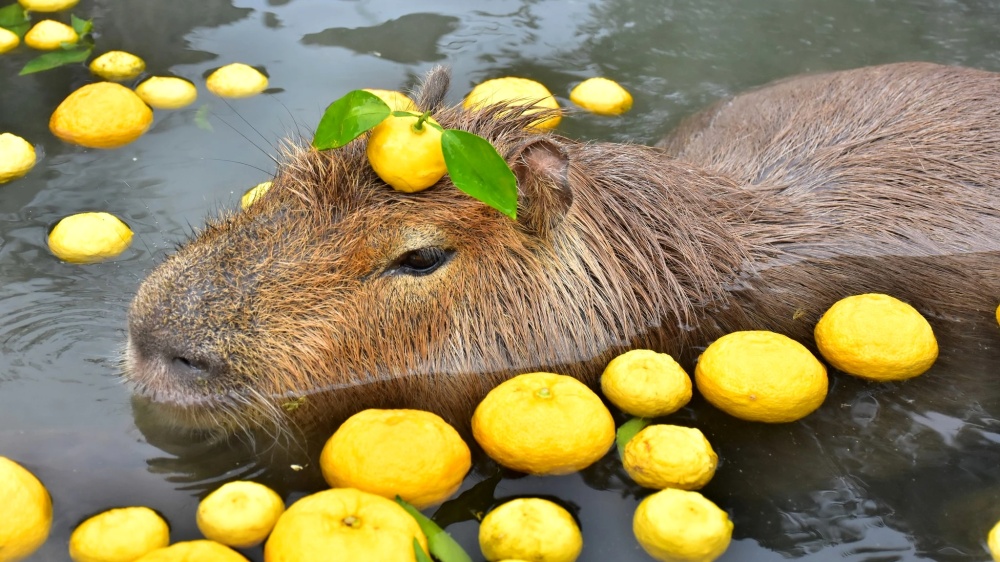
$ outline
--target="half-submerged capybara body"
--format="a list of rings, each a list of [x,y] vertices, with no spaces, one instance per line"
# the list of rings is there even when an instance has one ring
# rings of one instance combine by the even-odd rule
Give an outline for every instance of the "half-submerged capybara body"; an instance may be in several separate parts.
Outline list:
[[[418,195],[395,192],[378,179],[366,161],[364,137],[337,151],[290,148],[269,192],[248,210],[219,217],[154,271],[141,287],[130,311],[126,374],[137,394],[168,412],[177,424],[200,427],[336,422],[365,407],[419,407],[459,420],[494,384],[517,373],[547,369],[594,382],[611,356],[633,347],[650,347],[693,360],[698,349],[724,333],[742,329],[771,329],[807,341],[821,311],[843,296],[879,290],[910,302],[932,318],[991,319],[1000,284],[1000,74],[925,64],[900,64],[790,79],[723,102],[685,123],[660,149],[634,145],[581,143],[525,128],[533,118],[500,106],[477,112],[441,107],[448,77],[442,70],[430,74],[419,101],[444,127],[468,130],[491,140],[520,180],[517,222],[456,190],[446,179]]]

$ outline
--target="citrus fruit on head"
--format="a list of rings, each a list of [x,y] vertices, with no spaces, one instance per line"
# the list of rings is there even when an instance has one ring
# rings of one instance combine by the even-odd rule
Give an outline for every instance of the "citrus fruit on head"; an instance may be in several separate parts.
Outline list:
[[[602,115],[619,115],[631,109],[633,102],[631,94],[616,82],[602,77],[595,77],[583,81],[571,90],[570,97],[572,102],[594,113]]]
[[[134,79],[145,70],[145,62],[139,56],[123,51],[109,51],[97,57],[90,63],[89,68],[92,73],[107,80],[121,81]]]
[[[22,176],[32,169],[36,161],[36,154],[33,146],[21,137],[10,133],[2,133],[0,137],[0,185]]]
[[[366,560],[386,562],[415,562],[413,543],[415,537],[423,550],[427,552],[427,541],[417,522],[397,503],[384,497],[349,488],[339,488],[318,492],[300,499],[290,506],[281,517],[265,544],[264,562],[308,562],[325,559],[352,560]]]
[[[196,514],[196,524],[206,538],[237,548],[248,548],[261,543],[272,530],[277,520],[284,510],[284,502],[276,492],[264,485],[248,481],[235,481],[224,484],[204,498],[199,504]]]
[[[12,562],[26,558],[44,543],[48,536],[52,521],[52,503],[48,492],[39,480],[29,471],[17,463],[5,457],[0,456],[0,523],[0,562]]]
[[[692,383],[690,377],[670,355],[643,349],[637,349],[625,353],[615,358],[606,366],[601,378],[601,389],[605,396],[616,406],[624,412],[634,416],[651,418],[671,414],[687,404],[692,397]]]
[[[24,43],[28,46],[34,49],[47,51],[59,49],[64,44],[74,44],[78,42],[79,36],[73,28],[63,23],[52,20],[41,20],[33,26],[24,36]]]
[[[988,547],[994,561],[996,562],[1000,562],[1000,522],[997,522],[989,532],[987,538]]]
[[[549,562],[573,562],[580,554],[583,544],[582,536],[575,521],[568,511],[553,502],[539,498],[519,498],[504,503],[490,511],[483,519],[479,531],[479,545],[487,561],[495,561],[506,559],[522,559]]]
[[[358,413],[346,420],[326,443],[321,453],[320,464],[325,479],[333,487],[350,487],[389,498],[398,496],[420,509],[439,503],[450,497],[458,489],[471,466],[471,452],[456,430],[436,414],[418,410],[397,409],[393,410],[369,409]]]
[[[371,130],[367,147],[367,156],[372,167],[381,179],[398,191],[415,192],[428,188],[442,178],[447,170],[441,146],[442,132],[428,123],[438,124],[432,119],[428,118],[416,129],[419,117],[415,116],[389,116]]]
[[[556,110],[560,109],[558,103],[550,91],[539,82],[529,79],[517,77],[503,77],[485,81],[475,86],[463,101],[463,107],[470,110],[476,109],[499,103],[527,106],[538,109],[527,110],[524,114],[531,114],[547,109]],[[555,114],[531,125],[535,128],[545,130],[556,128],[561,120],[561,115]]]
[[[197,99],[197,89],[190,81],[180,78],[155,76],[147,79],[136,87],[135,92],[144,102],[156,109],[178,109],[188,106]]]
[[[148,129],[153,120],[153,112],[130,88],[111,82],[99,82],[86,85],[73,92],[57,106],[50,118],[49,125],[51,132],[64,141],[92,148],[116,148],[134,141]]]
[[[784,335],[766,331],[743,331],[729,334],[713,342],[699,357],[695,371],[695,380],[698,390],[711,404],[733,416],[746,420],[776,423],[795,421],[811,413],[821,405],[827,395],[828,381],[825,366],[804,346]]]
[[[267,181],[258,184],[245,192],[241,198],[241,208],[244,210],[248,208],[268,191],[272,185],[272,181]]]
[[[364,89],[364,91],[374,94],[387,104],[392,111],[408,111],[417,112],[418,109],[415,103],[411,98],[399,91],[378,89]]]
[[[133,234],[127,225],[115,216],[104,212],[88,212],[68,216],[59,221],[49,233],[48,241],[49,249],[57,257],[70,263],[94,263],[117,256],[127,249],[130,244]]]
[[[76,562],[130,562],[151,551],[165,547],[169,544],[169,526],[156,512],[147,507],[138,506],[112,509],[101,513],[87,519],[76,528],[71,535],[69,543],[69,555]]]
[[[534,474],[566,474],[585,468],[598,460],[609,450],[615,439],[615,425],[611,414],[598,396],[584,384],[572,377],[550,373],[538,372],[519,375],[495,387],[476,408],[472,420],[472,430],[475,439],[489,456],[502,465],[518,471]]]
[[[18,0],[22,7],[27,10],[39,12],[53,12],[65,10],[74,7],[80,0]]]
[[[633,480],[644,487],[656,489],[673,488],[688,490],[696,490],[705,486],[714,475],[718,462],[718,457],[701,431],[695,428],[672,425],[652,425],[643,429],[630,440],[624,448],[623,463],[625,470]]]
[[[5,28],[0,28],[0,55],[14,49],[20,44],[20,37],[15,33]]]
[[[232,549],[215,541],[207,540],[193,540],[191,541],[177,542],[172,545],[154,550],[134,560],[134,562],[247,562],[246,558]]]
[[[633,520],[633,531],[642,548],[655,559],[666,562],[710,562],[723,554],[730,543],[733,525],[726,513],[698,492],[667,488],[644,499],[637,508]]]
[[[849,374],[868,379],[882,381],[912,378],[926,372],[934,363],[938,354],[938,346],[930,324],[918,311],[908,304],[885,294],[861,294],[842,299],[825,312],[815,327],[814,334],[817,346],[822,356],[834,367]]]
[[[211,73],[206,80],[206,86],[212,93],[221,97],[236,98],[249,97],[258,94],[266,89],[268,85],[268,78],[258,70],[248,65],[241,63],[231,63],[220,68]]]

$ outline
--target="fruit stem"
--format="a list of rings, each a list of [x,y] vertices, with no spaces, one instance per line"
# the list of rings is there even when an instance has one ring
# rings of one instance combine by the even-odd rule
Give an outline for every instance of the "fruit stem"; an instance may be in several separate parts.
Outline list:
[[[359,527],[361,522],[360,519],[352,515],[350,515],[345,518],[341,521],[349,527],[354,528]]]
[[[417,122],[413,125],[414,131],[422,131],[424,121],[430,117],[430,111],[426,111],[421,114],[418,118]]]
[[[549,398],[551,395],[550,389],[546,387],[540,389],[536,391],[536,396],[537,396],[541,398]]]

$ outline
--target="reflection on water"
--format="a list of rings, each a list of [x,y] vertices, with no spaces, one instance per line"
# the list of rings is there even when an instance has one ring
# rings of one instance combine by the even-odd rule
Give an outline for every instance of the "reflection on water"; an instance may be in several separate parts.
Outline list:
[[[83,65],[21,78],[15,73],[32,55],[24,49],[0,57],[0,131],[14,131],[42,148],[46,156],[25,179],[0,187],[0,447],[0,453],[26,463],[51,489],[57,513],[52,537],[35,560],[64,560],[68,532],[84,517],[110,506],[145,503],[168,516],[174,541],[195,538],[194,511],[199,496],[226,479],[251,477],[273,485],[290,500],[321,486],[313,448],[272,447],[243,440],[165,432],[136,412],[116,375],[128,300],[145,273],[210,212],[235,206],[243,190],[267,178],[281,137],[307,134],[329,102],[354,87],[405,88],[437,61],[455,68],[453,102],[480,80],[511,73],[541,80],[566,104],[569,88],[584,77],[607,73],[634,92],[634,111],[615,119],[578,114],[564,120],[560,132],[576,138],[653,143],[684,116],[726,95],[787,75],[916,58],[1000,70],[1000,11],[993,2],[929,0],[760,2],[619,0],[600,1],[430,0],[415,8],[397,0],[331,2],[277,0],[150,2],[83,0],[73,12],[94,17],[98,50],[121,48],[145,57],[150,73],[184,76],[199,84],[199,102],[177,112],[157,112],[153,129],[136,143],[114,151],[87,150],[59,143],[47,131],[48,114],[68,92],[91,79]],[[997,398],[998,329],[955,323],[935,369],[912,382],[877,385],[834,374],[829,399],[817,413],[798,423],[772,427],[738,422],[696,400],[670,420],[704,429],[723,463],[705,493],[732,514],[736,540],[722,560],[983,560],[985,531],[1000,515],[1000,402]],[[503,474],[481,456],[460,497],[439,507],[438,516],[470,551],[476,551],[476,515],[501,498],[532,494],[556,497],[580,519],[586,542],[582,560],[646,560],[630,535],[631,512],[646,492],[631,484],[613,454],[581,473],[552,479]],[[121,215],[136,231],[135,247],[115,263],[79,267],[57,262],[45,250],[46,229],[64,215],[96,208]],[[204,71],[235,60],[267,68],[276,94],[225,103],[200,88]],[[211,130],[197,125],[197,112],[208,112]]]

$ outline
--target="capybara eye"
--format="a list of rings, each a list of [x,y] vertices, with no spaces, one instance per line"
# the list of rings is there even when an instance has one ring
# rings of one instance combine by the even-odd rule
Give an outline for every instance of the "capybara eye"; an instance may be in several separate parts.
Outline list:
[[[436,270],[450,259],[454,251],[436,247],[425,247],[406,252],[396,259],[390,267],[385,270],[384,275],[404,275],[421,276],[429,274]]]

